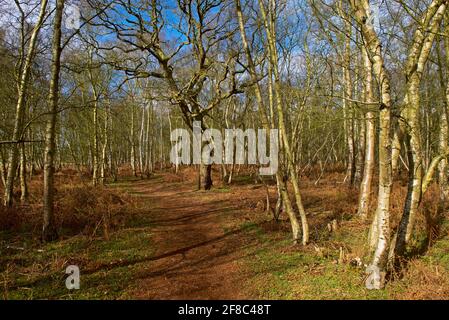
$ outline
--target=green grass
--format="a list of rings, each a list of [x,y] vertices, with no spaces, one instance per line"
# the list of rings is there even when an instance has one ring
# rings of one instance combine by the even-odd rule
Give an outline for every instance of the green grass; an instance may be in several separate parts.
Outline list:
[[[426,256],[423,257],[424,261],[425,261],[432,265],[438,265],[444,267],[444,268],[448,273],[449,271],[449,237],[446,237],[436,242],[433,246],[429,251]]]
[[[128,215],[119,230],[111,231],[109,240],[97,236],[93,238],[87,235],[80,235],[56,242],[42,245],[28,234],[12,235],[5,232],[0,232],[0,242],[4,242],[0,247],[0,299],[122,299],[129,298],[128,293],[135,285],[138,276],[144,272],[148,264],[147,260],[154,255],[154,245],[151,239],[151,216],[145,213],[151,206],[150,200],[138,203],[144,210]],[[68,265],[76,265],[80,268],[81,290],[68,290],[65,285],[66,276],[65,271]],[[18,244],[26,250],[6,249],[6,244],[13,242]],[[121,182],[113,186],[120,185],[121,189],[126,189],[126,183]],[[101,225],[96,234],[102,235]]]
[[[37,252],[36,248],[6,255],[2,253],[2,266],[0,274],[0,281],[3,280],[3,298],[16,299],[106,299],[127,298],[123,290],[134,283],[133,279],[142,271],[145,265],[145,261],[153,255],[154,251],[149,232],[143,231],[126,230],[114,233],[109,241],[99,239],[92,241],[85,237],[79,236],[68,240],[46,245],[41,248],[44,252]],[[72,264],[79,266],[81,277],[81,290],[68,291],[65,286],[65,268]],[[8,281],[8,288],[5,287],[5,281]]]
[[[336,264],[336,256],[322,257],[309,249],[303,249],[299,246],[293,246],[290,239],[280,240],[273,239],[256,226],[245,223],[242,228],[252,235],[256,235],[260,243],[257,250],[251,253],[245,263],[251,275],[247,280],[251,295],[258,299],[293,299],[298,300],[307,299],[389,299],[391,293],[401,290],[400,286],[380,291],[371,291],[364,288],[364,270],[347,264]],[[344,234],[338,236],[340,241],[344,240]]]
[[[221,193],[226,193],[231,192],[231,188],[228,186],[220,186],[222,187],[214,188],[213,187],[212,192]]]
[[[396,299],[400,297],[423,297],[427,298],[436,297],[449,297],[436,294],[444,288],[449,280],[445,271],[449,271],[449,234],[445,231],[445,236],[438,240],[424,255],[413,258],[419,264],[411,263],[404,272],[404,276],[388,282],[385,290],[367,290],[364,284],[365,280],[364,267],[355,267],[347,263],[337,264],[338,252],[337,248],[341,245],[348,249],[361,248],[366,241],[366,233],[348,226],[343,226],[326,241],[320,241],[320,245],[325,247],[328,254],[323,257],[319,255],[310,247],[293,246],[287,234],[282,234],[284,240],[279,240],[279,234],[274,237],[254,224],[245,223],[240,226],[249,235],[258,240],[257,250],[249,249],[248,256],[244,264],[250,272],[246,285],[249,289],[249,294],[256,299]]]
[[[151,239],[152,224],[150,215],[143,213],[158,204],[147,199],[138,203],[145,211],[131,214],[119,231],[111,232],[109,241],[99,238],[91,238],[79,235],[65,240],[40,246],[28,234],[16,235],[0,231],[0,299],[121,299],[132,298],[131,292],[138,289],[139,281],[148,271],[148,261],[154,255],[155,247]],[[345,264],[337,264],[339,246],[349,249],[363,247],[367,233],[351,221],[342,225],[337,232],[330,235],[325,230],[318,244],[326,247],[326,255],[320,256],[314,250],[312,245],[305,249],[300,246],[293,246],[288,232],[272,231],[265,231],[258,222],[247,221],[238,225],[241,231],[256,241],[257,245],[247,247],[247,257],[242,263],[248,274],[246,282],[242,287],[248,288],[250,298],[258,299],[390,299],[400,297],[414,284],[416,279],[406,277],[390,282],[385,290],[375,291],[366,290],[364,284],[365,278],[364,269]],[[449,272],[449,236],[445,230],[446,236],[438,240],[424,256],[417,258],[427,270],[431,271],[438,267]],[[81,275],[81,290],[70,291],[65,288],[65,270],[68,265],[79,265]],[[25,250],[5,249],[7,243],[19,243]],[[235,230],[235,221],[230,225],[223,224],[225,233]],[[120,188],[127,190],[132,186],[121,182]],[[228,192],[226,187],[214,192]],[[223,212],[235,210],[232,208],[222,208]],[[434,282],[444,285],[437,277]]]

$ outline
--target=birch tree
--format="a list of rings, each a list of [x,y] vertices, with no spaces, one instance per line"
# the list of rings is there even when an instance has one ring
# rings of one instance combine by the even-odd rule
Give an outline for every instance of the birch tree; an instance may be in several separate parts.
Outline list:
[[[61,46],[61,27],[64,8],[65,0],[57,0],[53,25],[52,56],[51,75],[49,97],[49,118],[47,122],[45,141],[44,166],[43,218],[42,239],[45,241],[55,240],[58,236],[55,224],[54,209],[54,182],[56,142],[56,125],[59,100],[59,91],[61,56],[62,49]]]
[[[363,176],[360,187],[359,203],[358,208],[358,215],[365,219],[368,217],[369,206],[371,197],[372,184],[375,162],[375,117],[374,112],[370,110],[365,114],[366,120],[366,144]],[[369,55],[365,47],[361,47],[364,69],[364,101],[370,109],[372,107],[371,103],[374,103],[372,69],[372,63]]]
[[[404,100],[404,107],[402,115],[406,123],[405,141],[408,148],[409,172],[409,179],[407,195],[401,220],[397,233],[395,248],[395,253],[402,256],[411,237],[419,205],[422,198],[422,188],[424,169],[420,121],[420,85],[424,68],[430,54],[436,34],[447,9],[447,1],[439,0],[434,0],[429,6],[422,19],[421,25],[416,30],[406,66],[406,94]]]
[[[35,54],[38,35],[43,25],[46,14],[46,11],[48,0],[42,0],[40,6],[40,11],[29,41],[28,48],[23,64],[20,71],[20,78],[18,86],[18,95],[14,123],[14,128],[12,136],[12,142],[8,158],[8,168],[3,202],[5,206],[11,206],[13,203],[13,195],[14,183],[19,156],[19,145],[23,137],[23,121],[25,109],[26,99],[28,91],[30,72]],[[16,1],[17,6],[20,7],[19,1]]]
[[[259,77],[257,73],[256,68],[247,39],[245,28],[245,24],[241,6],[240,0],[235,0],[235,4],[241,38],[248,65],[248,70],[254,84],[254,88],[263,127],[269,132],[272,127],[270,125],[270,121],[267,115],[265,104],[263,100],[259,81]],[[282,197],[284,203],[289,217],[292,229],[293,238],[295,242],[299,242],[300,232],[300,224],[293,209],[288,191],[282,175],[281,171],[276,172],[276,179],[280,197]],[[306,244],[308,235],[303,234],[303,244]],[[272,119],[274,119],[273,114],[272,115]],[[271,92],[271,85],[270,90]]]
[[[356,20],[361,30],[365,47],[372,62],[373,72],[376,77],[380,92],[381,100],[379,107],[379,125],[380,129],[379,140],[379,186],[377,207],[375,215],[376,216],[375,237],[376,241],[375,250],[370,264],[366,269],[368,276],[366,284],[368,288],[376,289],[380,289],[384,287],[388,263],[390,240],[390,202],[392,182],[391,151],[391,96],[390,79],[385,66],[381,44],[372,22],[371,12],[368,0],[362,0],[358,1],[350,0],[350,3],[354,11]]]
[[[280,135],[283,145],[287,162],[287,167],[294,191],[295,202],[296,202],[301,220],[302,228],[302,242],[305,246],[309,241],[309,228],[305,211],[299,187],[298,179],[293,160],[292,150],[286,128],[281,92],[281,82],[278,61],[278,53],[276,41],[276,4],[274,0],[269,0],[268,4],[269,8],[267,12],[263,0],[259,0],[259,6],[262,17],[268,44],[269,62],[272,70],[274,81],[274,88],[275,104],[277,112]],[[288,201],[285,205],[289,206]],[[287,198],[283,197],[285,202]]]

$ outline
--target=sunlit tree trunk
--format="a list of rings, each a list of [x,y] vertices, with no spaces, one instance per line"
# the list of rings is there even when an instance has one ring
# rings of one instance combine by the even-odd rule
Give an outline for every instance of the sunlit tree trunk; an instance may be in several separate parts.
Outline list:
[[[105,113],[104,111],[105,116],[104,121],[104,129],[103,133],[104,135],[104,139],[102,149],[101,171],[100,172],[100,185],[104,185],[105,181],[105,177],[107,165],[107,162],[112,160],[107,158],[107,151],[109,147],[109,127],[110,107],[109,102],[108,102],[105,108]]]
[[[134,108],[135,110],[134,104],[132,104],[131,109],[131,116],[130,137],[130,141],[131,149],[130,153],[131,165],[132,172],[134,177],[137,177],[136,158],[135,136],[135,118],[135,113]]]
[[[153,123],[152,118],[153,114],[152,109],[152,101],[150,101],[147,108],[148,117],[147,118],[147,140],[146,144],[147,150],[146,162],[147,172],[147,176],[148,176],[152,173],[153,169],[153,160],[152,156],[153,150],[152,152],[153,146],[153,136],[150,129]]]
[[[4,197],[3,201],[5,206],[11,206],[13,203],[13,196],[14,182],[18,163],[19,153],[19,142],[22,138],[23,133],[22,130],[26,96],[28,91],[29,80],[30,72],[35,54],[35,50],[37,41],[38,34],[42,27],[46,13],[46,9],[48,0],[42,0],[40,6],[40,11],[29,42],[28,49],[23,67],[21,71],[18,89],[18,94],[12,139],[8,160],[8,168],[5,189]]]
[[[360,187],[360,191],[358,211],[359,216],[365,219],[368,215],[372,189],[372,183],[375,161],[375,117],[372,111],[368,111],[365,115],[366,119],[366,130],[365,157],[363,177]],[[365,97],[364,98],[365,102],[369,108],[372,108],[372,103],[374,102],[373,93],[372,63],[368,54],[365,48],[362,48],[362,54],[363,58],[365,82],[364,93]],[[377,234],[372,236],[377,238]]]
[[[20,147],[20,181],[21,193],[21,197],[20,199],[21,203],[25,203],[27,201],[28,197],[27,176],[27,167],[26,154],[25,143],[22,143]]]
[[[98,183],[99,177],[99,154],[98,150],[99,145],[98,130],[98,108],[100,95],[96,85],[96,81],[98,81],[94,78],[93,71],[93,52],[92,48],[89,48],[89,61],[88,72],[89,78],[94,100],[92,113],[93,123],[92,152],[92,183],[95,187]]]
[[[92,162],[93,169],[92,178],[92,183],[95,187],[98,183],[98,170],[99,166],[98,155],[98,144],[99,146],[98,139],[98,102],[96,97],[93,107],[93,141]],[[94,93],[95,95],[96,96],[96,93]]]
[[[444,65],[448,68],[449,66],[449,54],[447,54],[449,51],[449,38],[446,36],[443,41],[446,52],[446,59],[445,64],[440,63],[440,67],[439,69],[441,85],[444,91],[444,102],[439,123],[440,124],[439,139],[439,153],[442,154],[448,151],[448,147],[449,132],[448,123],[449,92],[449,79],[446,79],[446,86],[444,86],[444,80],[442,72],[442,69]],[[448,164],[447,158],[441,159],[438,169],[439,173],[438,178],[440,190],[440,200],[443,202],[449,198]],[[446,26],[444,30],[446,35],[449,35],[449,14],[446,12],[445,20]]]
[[[390,135],[391,109],[390,80],[386,70],[382,54],[382,47],[370,18],[370,8],[368,0],[351,0],[350,3],[355,12],[355,16],[358,23],[360,25],[366,48],[373,65],[373,71],[379,85],[381,100],[379,119],[380,132],[379,137],[379,185],[377,209],[377,232],[378,236],[371,264],[367,267],[368,279],[366,284],[369,289],[380,289],[384,287],[386,271],[387,271],[390,240],[390,203],[392,180],[391,155],[391,139]]]
[[[259,5],[264,25],[266,32],[270,64],[272,68],[274,79],[275,102],[278,116],[278,122],[281,139],[284,147],[289,175],[291,179],[294,191],[295,198],[301,220],[302,230],[302,242],[304,246],[309,242],[309,227],[299,188],[298,178],[293,161],[293,157],[290,144],[286,130],[282,100],[281,80],[278,68],[278,54],[276,44],[276,38],[275,25],[276,13],[274,12],[276,7],[274,0],[270,0],[269,4],[270,10],[269,9],[270,17],[268,17],[263,1],[259,0]]]
[[[353,96],[352,92],[353,88],[353,83],[351,79],[351,45],[352,27],[350,19],[351,18],[344,14],[345,20],[345,30],[344,53],[343,75],[344,91],[343,105],[347,144],[347,167],[346,180],[349,185],[353,185],[355,180],[355,160],[354,117],[354,113],[353,106],[351,102]]]
[[[357,153],[356,159],[354,179],[354,184],[361,184],[363,176],[365,156],[366,151],[367,137],[367,119],[364,118],[368,116],[367,114],[359,113],[362,118],[355,123],[357,126],[359,132],[358,135],[358,141],[356,149],[357,150],[356,155]],[[354,131],[357,132],[357,130]]]
[[[51,241],[57,238],[57,233],[54,214],[54,174],[55,168],[54,163],[54,159],[56,148],[56,124],[58,108],[59,98],[60,61],[62,48],[61,47],[61,24],[64,8],[64,0],[57,0],[54,22],[52,46],[52,58],[51,75],[49,97],[49,118],[47,122],[45,142],[44,165],[44,171],[43,216],[42,241]]]
[[[407,88],[405,100],[405,107],[403,111],[403,116],[407,124],[405,140],[408,149],[409,171],[409,178],[407,195],[401,220],[397,231],[395,249],[396,255],[403,255],[407,245],[410,241],[422,195],[422,188],[424,169],[422,144],[421,137],[420,114],[420,85],[424,68],[430,54],[436,34],[438,30],[447,8],[446,1],[442,1],[434,0],[428,9],[423,19],[423,25],[429,27],[428,33],[424,34],[422,29],[418,28],[414,37],[414,42],[407,63]]]
[[[259,112],[263,127],[268,131],[272,128],[274,128],[274,123],[273,110],[271,110],[271,127],[265,108],[260,86],[258,79],[256,70],[246,36],[245,26],[241,7],[240,0],[235,0],[237,15],[239,24],[239,28],[242,41],[246,57],[248,61],[248,69],[253,82],[254,82],[254,86],[256,98],[258,104]],[[293,237],[294,241],[297,242],[300,240],[301,226],[293,209],[286,185],[283,180],[282,174],[279,170],[276,174],[276,178],[278,190],[280,197],[278,203],[276,212],[280,210],[280,203],[283,202],[284,204],[291,224]],[[272,107],[273,101],[272,92],[272,81],[269,81],[270,110]],[[232,178],[233,166],[229,177]],[[271,80],[271,69],[270,67],[269,76]]]
[[[394,135],[392,145],[392,170],[393,174],[398,174],[400,155],[401,157],[401,152],[402,148],[401,143],[403,139],[404,135],[404,125],[402,121],[399,121],[398,126],[394,132]]]
[[[146,126],[144,142],[144,151],[145,155],[144,172],[147,177],[149,177],[151,171],[150,167],[151,165],[150,144],[150,136],[151,116],[150,110],[151,106],[151,102],[148,102],[146,108],[145,107],[146,113]]]
[[[144,170],[144,155],[145,157],[144,151],[145,145],[144,141],[145,123],[145,107],[143,107],[142,110],[141,123],[140,127],[139,142],[139,168],[140,174],[142,177]]]
[[[4,158],[3,148],[1,148],[0,151],[0,172],[1,180],[4,187],[6,184],[6,173],[7,171],[6,166],[6,162]]]

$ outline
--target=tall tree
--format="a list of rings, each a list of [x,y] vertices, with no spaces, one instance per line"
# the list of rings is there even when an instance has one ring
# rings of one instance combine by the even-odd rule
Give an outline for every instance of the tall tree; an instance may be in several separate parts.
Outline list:
[[[58,111],[59,99],[60,68],[61,64],[61,51],[62,53],[61,42],[62,34],[61,27],[64,8],[65,0],[56,0],[56,4],[55,15],[53,25],[52,56],[51,75],[49,95],[49,118],[47,122],[45,141],[44,164],[44,168],[43,217],[42,239],[45,241],[51,241],[56,239],[58,235],[55,223],[54,208],[54,181],[55,163],[56,141],[56,124]]]
[[[376,213],[377,224],[376,225],[376,245],[371,264],[367,267],[368,279],[366,284],[368,288],[379,289],[384,287],[388,263],[390,240],[390,202],[392,182],[391,151],[391,139],[390,135],[391,129],[391,95],[390,78],[387,72],[384,61],[382,47],[381,43],[372,23],[371,10],[368,0],[359,0],[361,1],[349,0],[354,11],[356,20],[361,29],[364,43],[373,65],[373,71],[376,77],[380,92],[381,100],[379,107],[380,111],[379,116],[380,119],[379,124],[380,128],[379,141],[379,184],[378,199]]]
[[[269,9],[267,12],[263,0],[259,0],[259,6],[262,17],[268,44],[268,52],[270,67],[271,65],[274,81],[275,102],[278,118],[278,124],[280,133],[280,137],[282,141],[286,159],[288,172],[293,186],[296,205],[297,205],[302,225],[302,242],[305,246],[309,241],[309,228],[306,214],[302,200],[302,197],[300,192],[298,179],[293,160],[293,156],[291,146],[287,132],[285,119],[282,100],[281,77],[280,79],[278,52],[276,41],[276,4],[274,0],[269,0]]]
[[[409,172],[409,178],[407,195],[401,220],[397,233],[395,247],[396,254],[401,255],[403,254],[411,237],[417,213],[422,197],[422,188],[424,169],[420,119],[420,85],[425,66],[431,51],[436,34],[447,9],[447,1],[441,0],[434,0],[429,6],[424,15],[421,22],[421,26],[417,27],[406,65],[406,93],[404,99],[404,107],[402,115],[406,123],[405,140],[408,150]]]
[[[12,142],[8,159],[8,168],[3,202],[5,206],[11,206],[13,203],[13,192],[19,154],[19,145],[23,137],[23,124],[26,100],[26,97],[28,92],[30,72],[35,54],[36,47],[38,36],[44,22],[48,0],[41,0],[40,9],[38,17],[30,38],[27,51],[23,65],[20,71],[20,77],[18,87],[18,97],[16,107],[14,123],[14,128],[12,136]],[[19,1],[16,1],[17,6],[20,7]]]
[[[375,162],[375,116],[373,111],[371,110],[365,113],[366,121],[366,143],[364,168],[363,177],[360,187],[359,203],[358,210],[358,215],[363,218],[367,218],[371,196],[372,184]],[[374,102],[373,89],[372,67],[372,63],[365,47],[362,46],[362,53],[364,68],[364,101],[369,109],[371,109]]]

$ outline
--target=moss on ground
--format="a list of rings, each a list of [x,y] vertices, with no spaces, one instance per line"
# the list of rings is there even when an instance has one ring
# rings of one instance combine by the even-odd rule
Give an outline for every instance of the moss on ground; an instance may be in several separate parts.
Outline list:
[[[6,244],[13,242],[21,244],[8,249],[5,245],[0,247],[0,299],[124,299],[129,298],[127,292],[133,289],[134,281],[145,269],[146,261],[154,255],[154,246],[151,239],[151,224],[149,216],[140,212],[137,207],[138,214],[131,214],[120,230],[111,232],[108,240],[98,236],[80,235],[56,242],[41,245],[29,235],[12,235],[5,232],[0,232],[0,241]],[[65,283],[67,276],[64,271],[68,265],[76,265],[80,268],[81,290],[67,290]],[[126,189],[128,182],[122,182],[112,186]],[[139,205],[147,210],[151,204],[147,201],[142,201]],[[98,230],[98,234],[102,235],[102,230]]]
[[[37,248],[30,248],[25,251],[7,254],[2,252],[2,266],[0,274],[2,283],[3,298],[12,299],[109,299],[126,298],[125,289],[133,283],[133,279],[145,267],[145,261],[153,255],[154,251],[149,231],[128,229],[118,232],[112,235],[109,241],[101,239],[91,240],[86,237],[79,236],[68,240],[42,246],[38,253]],[[65,268],[70,265],[77,265],[80,269],[82,290],[68,291],[65,286]]]
[[[364,285],[365,280],[364,267],[358,267],[349,263],[338,263],[338,252],[332,248],[335,253],[324,256],[319,255],[311,246],[304,248],[300,246],[294,246],[284,233],[284,240],[278,241],[279,234],[273,235],[254,224],[243,223],[242,228],[247,234],[256,238],[259,243],[257,250],[250,252],[244,264],[249,274],[246,287],[248,288],[249,295],[257,299],[311,299],[315,300],[328,299],[371,299],[444,298],[449,299],[449,295],[445,292],[440,295],[433,295],[431,291],[444,291],[443,287],[448,279],[445,274],[431,275],[427,274],[436,270],[436,265],[449,271],[449,238],[441,239],[427,253],[424,257],[415,258],[420,262],[419,266],[410,264],[403,277],[390,281],[384,290],[367,290]],[[362,246],[367,237],[362,233],[356,235],[343,227],[328,240],[328,245],[342,242],[349,246]],[[426,273],[434,282],[427,279],[420,284],[419,277]],[[417,295],[415,291],[429,290],[426,294]]]

